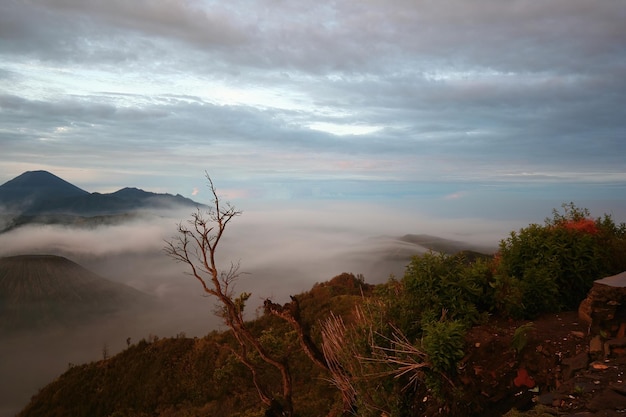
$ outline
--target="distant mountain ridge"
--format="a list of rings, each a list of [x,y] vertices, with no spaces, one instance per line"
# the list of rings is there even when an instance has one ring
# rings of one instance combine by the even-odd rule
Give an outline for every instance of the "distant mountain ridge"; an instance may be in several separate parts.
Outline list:
[[[425,234],[406,234],[398,239],[399,241],[423,247],[431,251],[449,254],[450,255],[455,254],[460,252],[464,252],[466,256],[475,257],[475,253],[490,253],[494,252],[496,248],[491,248],[487,246],[479,245],[461,241],[452,240],[436,236]]]
[[[136,188],[127,187],[112,193],[90,193],[66,181],[47,171],[40,170],[26,172],[0,186],[0,215],[4,214],[5,220],[0,219],[0,232],[25,224],[34,222],[71,224],[84,223],[84,219],[77,219],[77,217],[84,217],[108,216],[110,220],[123,219],[131,213],[141,210],[169,209],[177,207],[197,208],[203,205],[178,194],[176,195],[149,192]]]

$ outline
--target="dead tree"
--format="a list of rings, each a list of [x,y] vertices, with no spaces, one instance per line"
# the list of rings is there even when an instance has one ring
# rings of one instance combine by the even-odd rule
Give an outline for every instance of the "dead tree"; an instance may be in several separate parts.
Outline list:
[[[238,345],[230,349],[238,360],[250,370],[252,378],[260,399],[268,408],[268,415],[289,417],[293,415],[292,391],[292,380],[287,360],[271,355],[256,336],[247,328],[243,315],[245,303],[250,296],[249,292],[234,296],[234,285],[240,275],[238,264],[231,264],[227,270],[219,270],[216,258],[216,252],[228,224],[242,213],[229,203],[221,203],[212,180],[208,174],[206,175],[213,198],[213,206],[205,214],[198,210],[186,224],[179,223],[177,236],[166,242],[165,252],[176,261],[187,264],[190,270],[189,274],[197,280],[206,294],[218,300],[218,314],[230,330]],[[266,363],[278,371],[281,376],[282,396],[278,398],[272,394],[273,389],[261,383],[258,366],[251,357],[254,352]]]
[[[300,318],[300,307],[297,297],[291,296],[291,302],[282,306],[273,302],[267,298],[264,302],[264,310],[266,314],[270,314],[281,318],[290,324],[297,333],[300,344],[304,353],[318,366],[323,369],[328,371],[329,367],[324,357],[323,353],[315,344],[310,334],[310,330],[307,326],[303,324]]]
[[[266,314],[270,314],[281,318],[290,324],[297,334],[302,349],[312,362],[329,373],[334,384],[341,393],[343,404],[342,416],[352,416],[357,415],[356,410],[356,391],[350,381],[351,377],[349,373],[333,355],[328,354],[327,343],[320,349],[314,342],[311,336],[309,327],[301,320],[300,313],[300,305],[297,297],[291,296],[291,302],[281,306],[268,299],[264,300],[264,309]]]

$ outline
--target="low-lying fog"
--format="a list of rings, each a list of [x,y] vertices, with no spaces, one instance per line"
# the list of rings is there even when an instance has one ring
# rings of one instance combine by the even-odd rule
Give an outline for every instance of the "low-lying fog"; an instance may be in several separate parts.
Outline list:
[[[186,268],[164,254],[165,241],[175,236],[178,222],[191,217],[188,209],[119,225],[85,229],[56,226],[27,226],[0,235],[0,257],[22,254],[54,254],[64,256],[107,279],[124,283],[152,295],[159,300],[159,308],[120,322],[112,319],[87,327],[7,338],[0,345],[0,416],[17,412],[39,388],[67,369],[68,363],[78,364],[102,358],[104,349],[110,356],[125,349],[129,336],[132,343],[151,336],[170,337],[183,333],[189,336],[201,336],[221,325],[212,313],[214,300],[203,296],[200,285],[190,276],[185,274]],[[361,204],[333,203],[324,207],[292,208],[286,206],[261,208],[245,212],[230,223],[219,249],[219,261],[224,269],[239,261],[242,274],[236,289],[253,293],[248,313],[252,318],[264,298],[271,298],[276,302],[287,302],[290,295],[310,289],[314,283],[325,281],[343,272],[362,273],[368,283],[383,283],[392,273],[400,277],[411,255],[426,250],[422,247],[394,239],[407,234],[428,234],[465,242],[485,251],[495,250],[499,241],[518,225],[465,219],[443,221],[406,212],[391,212],[383,207]]]

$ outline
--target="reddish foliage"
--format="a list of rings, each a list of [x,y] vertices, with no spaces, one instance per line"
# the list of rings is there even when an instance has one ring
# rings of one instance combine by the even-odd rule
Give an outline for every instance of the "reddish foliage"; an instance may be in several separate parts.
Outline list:
[[[491,262],[491,271],[493,274],[497,273],[499,267],[502,261],[502,255],[501,251],[497,251],[499,252],[496,252]]]
[[[533,378],[528,374],[527,370],[523,368],[519,368],[517,373],[517,377],[514,380],[514,384],[516,387],[520,387],[524,386],[525,387],[532,388],[535,386],[535,382]]]
[[[560,224],[560,226],[566,229],[580,232],[588,234],[595,235],[599,233],[599,230],[596,223],[593,219],[584,218],[577,220],[568,220]]]

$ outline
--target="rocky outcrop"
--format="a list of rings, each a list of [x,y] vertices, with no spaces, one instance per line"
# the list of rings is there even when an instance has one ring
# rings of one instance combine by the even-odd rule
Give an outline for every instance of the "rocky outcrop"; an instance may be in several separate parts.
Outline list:
[[[622,273],[595,281],[585,300],[582,301],[579,307],[579,317],[589,325],[589,333],[591,337],[589,352],[594,359],[600,359],[615,355],[626,355],[626,271]]]

